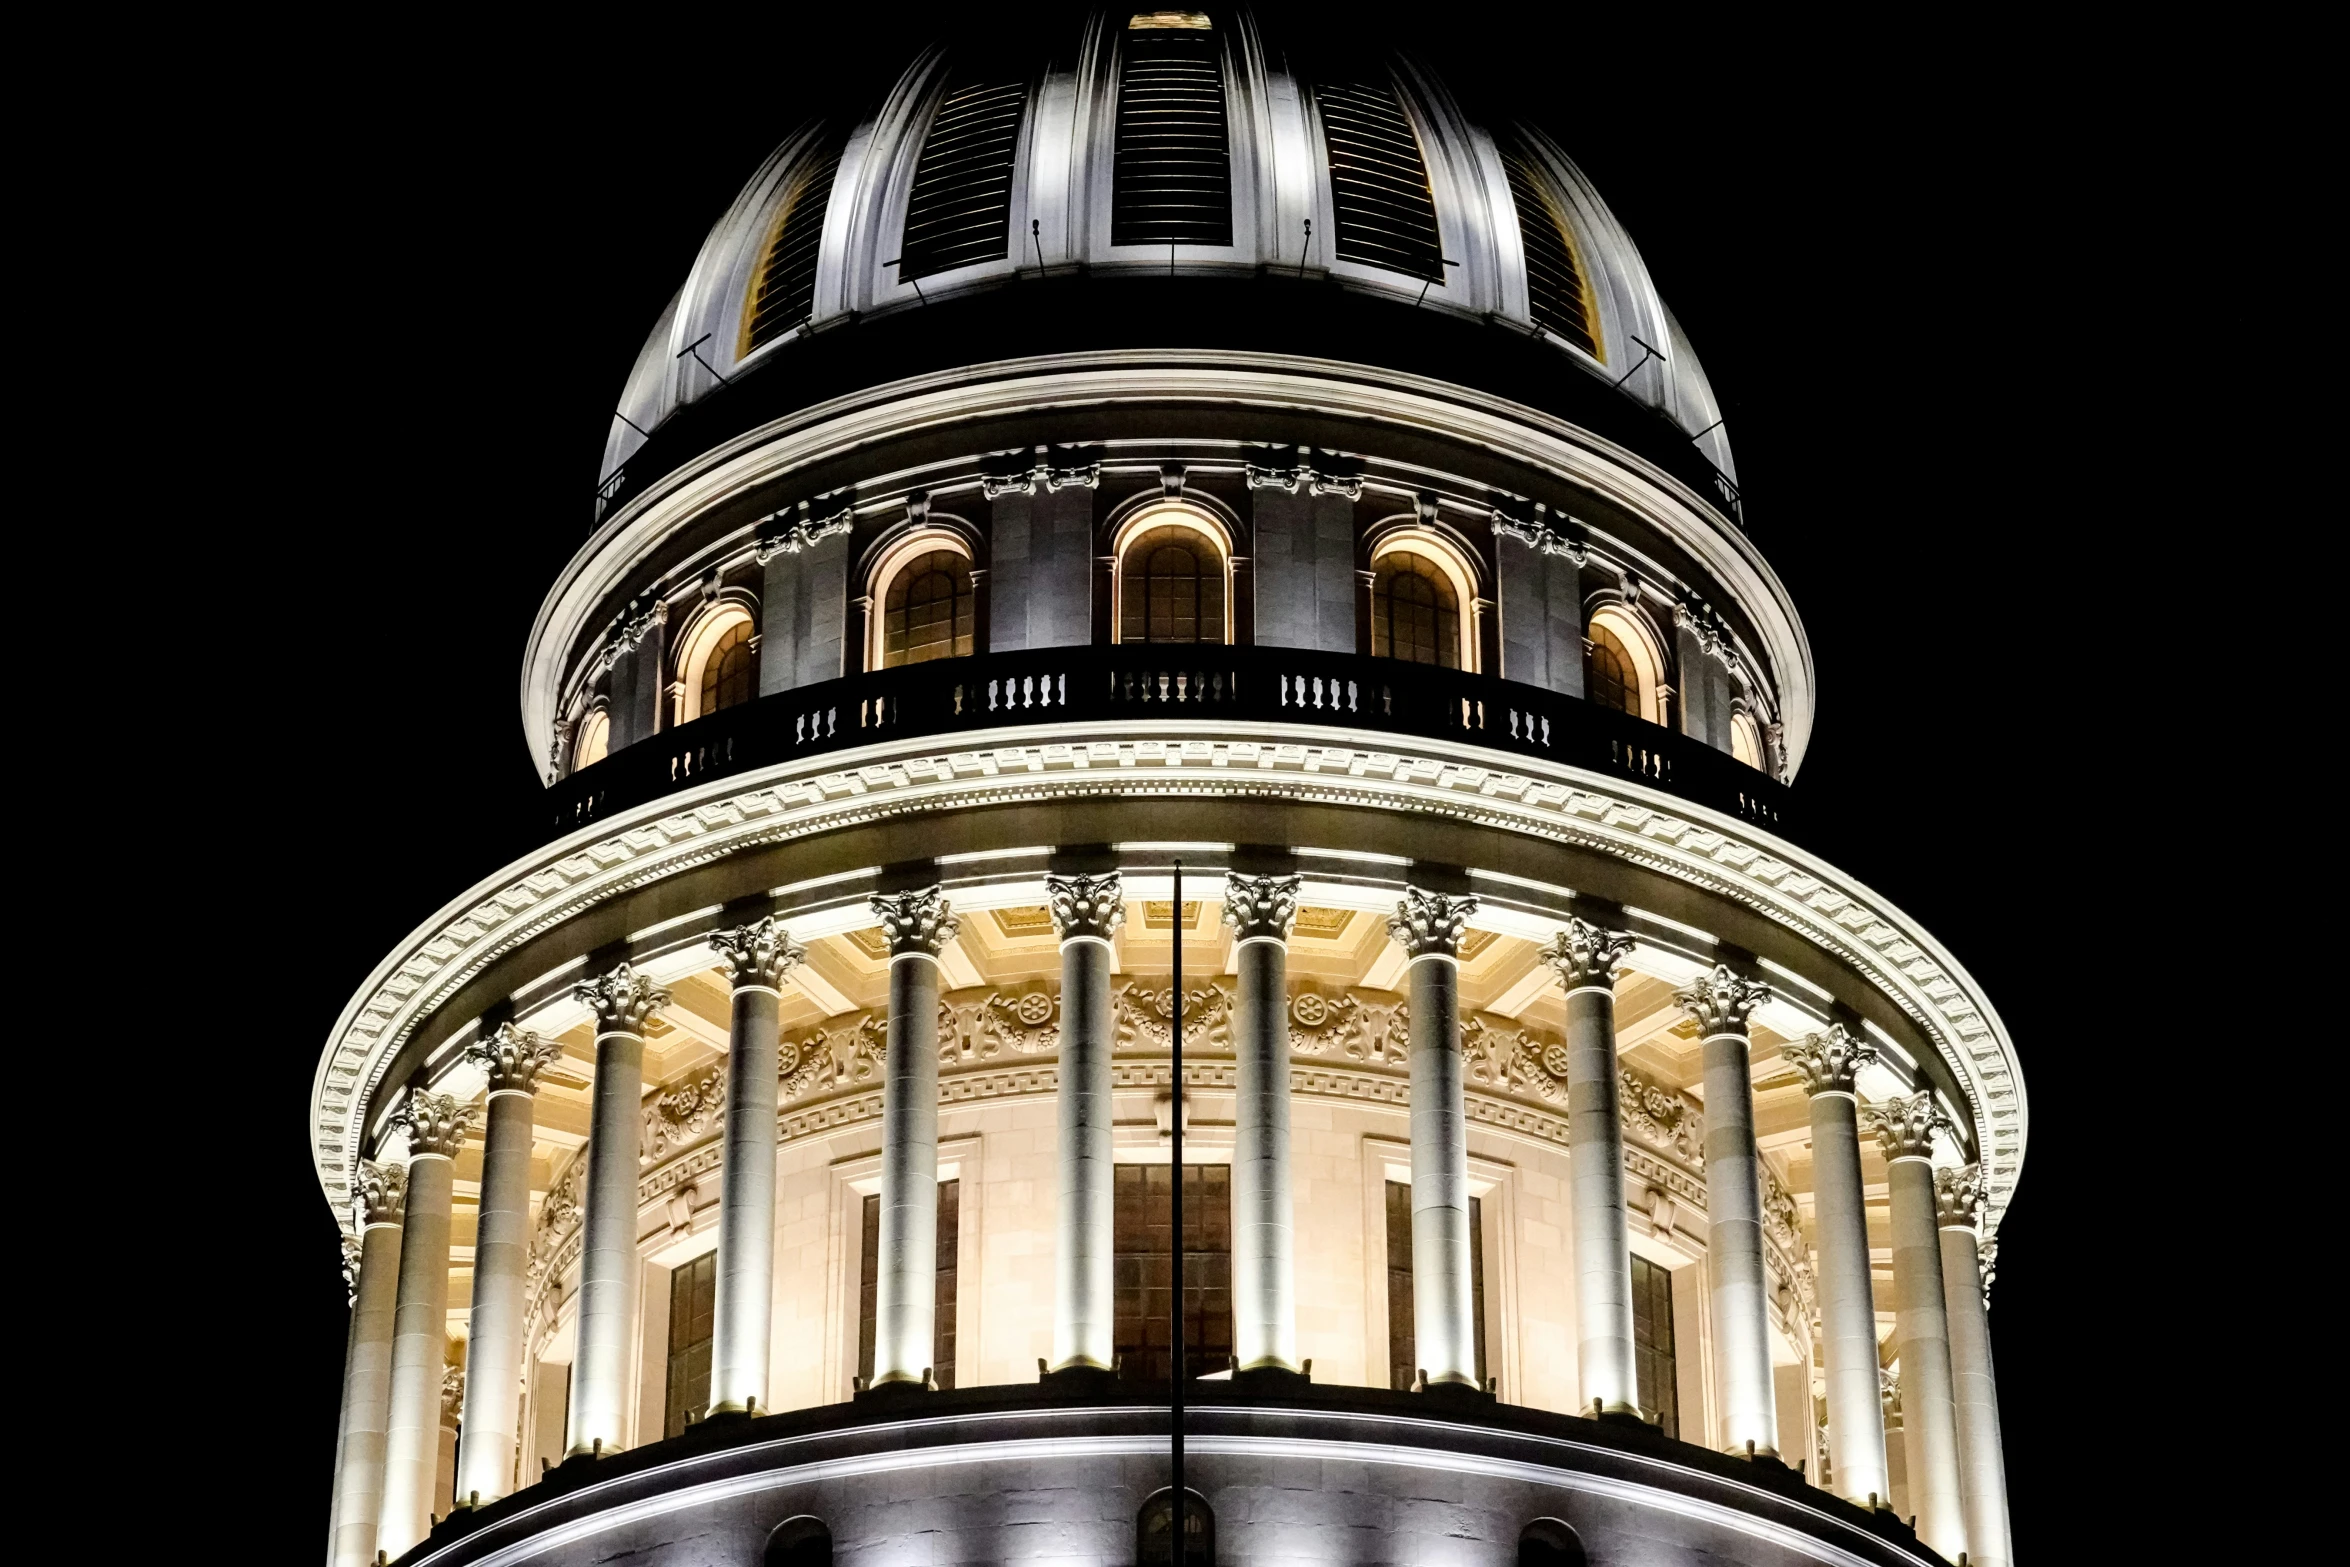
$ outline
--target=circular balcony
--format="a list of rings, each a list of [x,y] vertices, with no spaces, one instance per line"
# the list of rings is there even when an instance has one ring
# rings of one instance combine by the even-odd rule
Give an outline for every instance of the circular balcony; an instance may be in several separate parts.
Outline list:
[[[859,746],[925,736],[968,736],[967,744],[984,747],[988,730],[1069,722],[1117,730],[1145,723],[1277,725],[1458,742],[1640,782],[1779,834],[1786,832],[1786,786],[1716,748],[1624,713],[1518,682],[1388,659],[1267,647],[1129,645],[1063,647],[958,658],[860,674],[759,698],[641,741],[557,783],[550,792],[549,833],[566,834],[693,784]]]

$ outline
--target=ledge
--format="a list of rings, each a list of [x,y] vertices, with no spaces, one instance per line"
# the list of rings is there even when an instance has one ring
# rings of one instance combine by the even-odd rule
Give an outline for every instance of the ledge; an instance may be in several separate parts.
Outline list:
[[[828,752],[900,738],[969,733],[980,746],[988,729],[1064,721],[1105,725],[1111,735],[1153,720],[1284,724],[1450,740],[1639,782],[1784,836],[1788,789],[1773,778],[1700,741],[1593,703],[1516,682],[1386,659],[1268,647],[1067,646],[945,660],[857,675],[756,699],[636,743],[552,786],[547,827],[551,837],[573,832],[692,785]]]

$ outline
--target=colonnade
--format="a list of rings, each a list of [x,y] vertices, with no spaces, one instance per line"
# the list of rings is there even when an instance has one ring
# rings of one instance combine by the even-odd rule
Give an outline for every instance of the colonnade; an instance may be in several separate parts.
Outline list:
[[[2011,1561],[1996,1404],[1978,1265],[1979,1171],[1932,1167],[1933,1134],[1945,1125],[1928,1092],[1861,1108],[1853,1081],[1875,1050],[1839,1025],[1785,1047],[1810,1096],[1830,1449],[1837,1492],[1867,1507],[1890,1501],[1859,1135],[1872,1130],[1888,1162],[1906,1469],[1921,1538],[1954,1561],[1963,1549],[1979,1567]],[[363,1163],[359,1187],[361,1238],[330,1529],[332,1567],[363,1567],[408,1549],[430,1532],[447,1302],[452,1164],[474,1110],[417,1088],[390,1121],[409,1136],[409,1166]],[[1289,1106],[1286,958],[1301,878],[1232,874],[1222,915],[1236,938],[1231,1262],[1237,1370],[1253,1378],[1298,1374]],[[1409,887],[1387,925],[1407,960],[1415,1350],[1429,1392],[1477,1390],[1459,961],[1474,897]],[[912,1396],[931,1383],[937,1186],[939,955],[958,925],[941,887],[872,898],[889,950],[873,1393]],[[1047,900],[1062,951],[1053,1376],[1107,1373],[1113,1363],[1111,1051],[1114,1035],[1110,944],[1125,915],[1120,874],[1048,876]],[[1639,1403],[1613,986],[1632,937],[1576,918],[1541,953],[1564,988],[1578,1365],[1587,1414],[1637,1420]],[[670,998],[624,963],[575,987],[596,1018],[596,1057],[566,1449],[572,1455],[613,1453],[624,1444],[638,1319],[637,1199],[645,1027]],[[1719,964],[1674,994],[1701,1030],[1716,1446],[1760,1458],[1775,1454],[1777,1429],[1747,1025],[1768,988]],[[772,917],[709,938],[733,980],[710,1412],[757,1414],[765,1406],[774,1275],[777,1054],[782,981],[805,952]],[[489,1081],[457,1506],[493,1501],[510,1487],[518,1434],[533,1090],[555,1043],[505,1024],[467,1050]]]

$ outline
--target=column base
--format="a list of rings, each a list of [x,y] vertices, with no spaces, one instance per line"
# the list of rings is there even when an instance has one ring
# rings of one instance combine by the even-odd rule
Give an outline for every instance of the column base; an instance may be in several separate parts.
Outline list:
[[[1625,1411],[1603,1411],[1592,1417],[1603,1425],[1653,1432],[1659,1429],[1635,1412]]]
[[[1424,1384],[1416,1391],[1422,1396],[1437,1402],[1465,1407],[1489,1407],[1499,1402],[1495,1394],[1469,1383],[1431,1382]]]
[[[1123,1387],[1122,1379],[1117,1371],[1102,1367],[1079,1364],[1041,1372],[1040,1385],[1057,1393],[1079,1398],[1103,1397],[1112,1395]]]
[[[853,1403],[879,1402],[885,1403],[902,1400],[917,1400],[929,1395],[932,1390],[925,1383],[901,1380],[881,1383],[856,1391],[853,1396]]]
[[[1279,1396],[1299,1394],[1312,1385],[1310,1374],[1280,1366],[1263,1366],[1249,1369],[1236,1369],[1230,1373],[1230,1381],[1234,1387],[1259,1396]]]

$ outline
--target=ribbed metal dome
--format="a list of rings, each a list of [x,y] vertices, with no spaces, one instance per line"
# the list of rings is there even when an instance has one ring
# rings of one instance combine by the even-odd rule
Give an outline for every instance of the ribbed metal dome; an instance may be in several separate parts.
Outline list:
[[[603,470],[612,474],[676,411],[751,370],[788,363],[795,343],[847,322],[925,306],[1027,277],[1303,276],[1455,318],[1513,326],[1557,349],[1563,366],[1600,378],[1677,423],[1724,474],[1735,473],[1710,386],[1625,232],[1566,154],[1535,126],[1476,124],[1432,74],[1404,57],[1311,46],[1275,51],[1246,12],[1096,11],[1075,40],[1043,40],[1032,58],[962,42],[924,48],[870,113],[804,124],[773,153],[711,232],[689,276],[649,338],[620,403]],[[1151,314],[1137,308],[1138,348]]]

